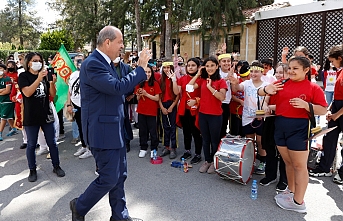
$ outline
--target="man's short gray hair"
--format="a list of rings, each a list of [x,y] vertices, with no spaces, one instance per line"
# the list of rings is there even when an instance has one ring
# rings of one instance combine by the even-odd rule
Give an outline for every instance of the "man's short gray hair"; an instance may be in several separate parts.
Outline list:
[[[103,28],[99,33],[97,40],[97,45],[100,46],[104,43],[106,39],[110,39],[108,40],[112,41],[116,38],[116,34],[115,32],[116,28],[112,26],[107,26]]]

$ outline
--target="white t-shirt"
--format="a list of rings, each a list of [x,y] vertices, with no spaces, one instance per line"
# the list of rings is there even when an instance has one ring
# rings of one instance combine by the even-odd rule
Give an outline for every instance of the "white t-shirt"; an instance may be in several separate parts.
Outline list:
[[[228,80],[227,79],[226,83],[228,87],[228,91],[227,89],[225,100],[222,101],[222,103],[224,103],[229,104],[231,100],[232,96],[231,92],[230,81]],[[221,78],[223,78],[223,79],[227,77],[228,73],[223,72],[220,68],[219,70]],[[235,79],[237,77],[235,73],[234,74]]]
[[[268,83],[272,83],[278,80],[273,76],[272,75],[268,75],[268,72],[266,75],[262,75],[261,80]]]
[[[70,75],[69,82],[69,89],[70,97],[71,101],[79,107],[81,107],[81,103],[80,88],[79,75],[79,71],[75,71]]]
[[[266,75],[269,76],[274,76],[275,71],[274,70],[273,68],[267,72]]]
[[[248,117],[257,115],[256,114],[256,110],[258,109],[257,102],[257,89],[265,86],[269,83],[262,81],[262,84],[257,87],[256,88],[251,79],[245,81],[239,84],[244,86],[244,104],[242,116],[242,125],[245,126],[251,123],[254,119],[252,118],[248,118]],[[259,96],[260,106],[260,110],[261,108],[262,103],[263,99],[263,96]]]

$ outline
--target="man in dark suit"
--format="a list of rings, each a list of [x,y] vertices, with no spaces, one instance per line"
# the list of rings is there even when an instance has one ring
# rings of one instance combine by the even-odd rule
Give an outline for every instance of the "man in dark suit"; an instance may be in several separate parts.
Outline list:
[[[84,193],[70,202],[70,207],[73,221],[83,221],[84,217],[93,206],[105,195],[109,192],[109,200],[112,211],[111,221],[132,220],[128,215],[126,204],[124,189],[124,182],[127,176],[126,151],[124,140],[124,105],[125,99],[124,95],[133,89],[137,84],[147,79],[143,66],[145,68],[152,54],[145,48],[141,57],[138,62],[138,67],[128,75],[120,77],[116,71],[112,62],[120,55],[120,51],[124,48],[122,34],[118,28],[111,26],[105,26],[99,33],[97,41],[97,48],[82,64],[80,72],[80,82],[82,117],[82,126],[84,138],[91,150],[97,164],[99,176],[91,183]]]

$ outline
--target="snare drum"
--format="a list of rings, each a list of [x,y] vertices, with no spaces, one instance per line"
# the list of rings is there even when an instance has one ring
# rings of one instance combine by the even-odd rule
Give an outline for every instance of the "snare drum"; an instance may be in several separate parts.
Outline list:
[[[231,179],[243,184],[247,184],[250,179],[252,175],[253,170],[253,166],[255,159],[255,149],[253,141],[251,139],[235,138],[222,138],[218,150],[214,156],[214,166],[216,171],[221,177]]]

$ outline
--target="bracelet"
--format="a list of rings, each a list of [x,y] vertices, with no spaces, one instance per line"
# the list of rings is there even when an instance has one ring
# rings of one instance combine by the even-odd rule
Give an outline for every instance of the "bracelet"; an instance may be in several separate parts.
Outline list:
[[[265,86],[264,85],[263,91],[267,96],[268,94],[265,89],[267,87]]]
[[[216,92],[219,92],[216,90],[211,94],[214,96]]]

